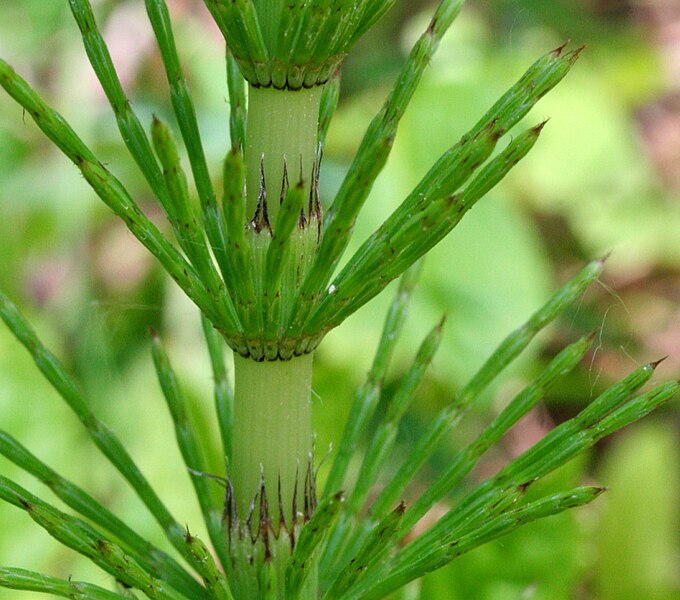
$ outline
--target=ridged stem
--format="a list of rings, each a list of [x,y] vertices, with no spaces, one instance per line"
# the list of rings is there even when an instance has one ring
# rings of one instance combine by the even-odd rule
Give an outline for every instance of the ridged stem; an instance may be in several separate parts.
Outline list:
[[[291,185],[297,183],[301,176],[305,183],[305,191],[309,192],[317,149],[319,113],[322,86],[292,91],[269,88],[258,88],[251,86],[249,90],[245,156],[247,168],[247,196],[248,218],[253,218],[260,196],[261,174],[261,164],[264,164],[264,175],[267,191],[267,207],[270,224],[274,222],[278,211],[285,160]]]
[[[311,402],[312,354],[285,361],[258,361],[234,355],[235,388],[233,458],[230,469],[239,518],[244,520],[259,489],[262,473],[272,516],[278,516],[278,489],[280,476],[281,500],[286,524],[291,525],[293,517],[292,508],[297,482],[297,510],[302,513],[304,506],[304,483],[312,447]]]

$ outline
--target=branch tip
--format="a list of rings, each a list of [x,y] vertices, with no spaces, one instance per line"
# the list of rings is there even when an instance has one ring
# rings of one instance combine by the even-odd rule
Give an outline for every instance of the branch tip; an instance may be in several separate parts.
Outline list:
[[[541,133],[546,124],[549,122],[550,118],[547,118],[532,128],[531,131],[537,136]]]
[[[572,51],[568,58],[568,59],[572,64],[579,58],[583,51],[587,48],[587,44],[584,44],[573,51]]]
[[[588,333],[586,337],[585,335],[585,340],[590,344],[592,344],[598,334],[600,330],[599,329],[595,329]]]
[[[663,362],[670,357],[667,355],[655,361],[653,361],[649,363],[653,370],[654,370]]]
[[[560,46],[554,49],[551,53],[554,58],[559,58],[561,55],[564,49],[570,44],[571,41],[572,40],[568,39]]]
[[[598,262],[602,265],[604,265],[608,260],[611,256],[613,252],[613,250],[610,250],[603,256],[599,259],[598,258]]]

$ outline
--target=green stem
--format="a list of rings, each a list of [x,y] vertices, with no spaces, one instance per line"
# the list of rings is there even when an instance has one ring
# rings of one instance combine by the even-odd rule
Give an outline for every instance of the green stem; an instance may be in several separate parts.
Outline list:
[[[293,516],[292,505],[297,481],[297,507],[300,512],[304,505],[304,479],[312,450],[311,399],[312,355],[308,354],[288,361],[271,361],[257,362],[252,359],[234,355],[235,388],[233,458],[230,468],[239,518],[244,519],[259,488],[261,475],[263,474],[272,517],[278,516],[278,494],[279,476],[281,484],[281,503],[286,521],[290,525]]]
[[[323,86],[295,91],[289,91],[270,88],[257,88],[251,86],[249,90],[245,156],[247,167],[247,177],[248,219],[254,215],[260,194],[262,156],[264,160],[265,181],[268,193],[268,214],[270,223],[274,223],[278,209],[285,162],[291,183],[296,183],[301,177],[305,182],[305,190],[309,192],[317,148],[319,112]]]

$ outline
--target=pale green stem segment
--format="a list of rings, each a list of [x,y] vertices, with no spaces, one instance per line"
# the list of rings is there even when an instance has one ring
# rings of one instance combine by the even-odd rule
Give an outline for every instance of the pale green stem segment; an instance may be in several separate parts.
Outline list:
[[[288,174],[292,181],[305,180],[305,192],[310,192],[317,149],[319,113],[323,86],[296,91],[289,91],[270,88],[257,88],[251,86],[249,90],[245,156],[247,168],[247,218],[253,218],[261,196],[262,166],[264,167],[264,180],[266,187],[268,216],[270,223],[275,222],[280,202],[285,162]]]
[[[293,518],[292,506],[297,484],[297,507],[302,511],[304,483],[312,450],[311,405],[312,355],[308,354],[285,361],[259,361],[234,355],[235,391],[234,422],[239,425],[234,429],[233,444],[233,459],[230,468],[239,518],[244,521],[259,489],[262,475],[271,507],[278,504],[279,477],[281,488],[281,503],[286,521],[290,526]]]

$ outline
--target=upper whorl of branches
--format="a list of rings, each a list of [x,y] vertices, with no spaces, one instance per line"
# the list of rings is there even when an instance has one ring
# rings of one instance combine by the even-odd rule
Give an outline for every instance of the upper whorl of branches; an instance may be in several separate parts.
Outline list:
[[[229,49],[236,59],[243,75],[254,86],[295,90],[325,83],[340,65],[345,56],[362,35],[394,4],[394,0],[204,0],[223,34]]]

